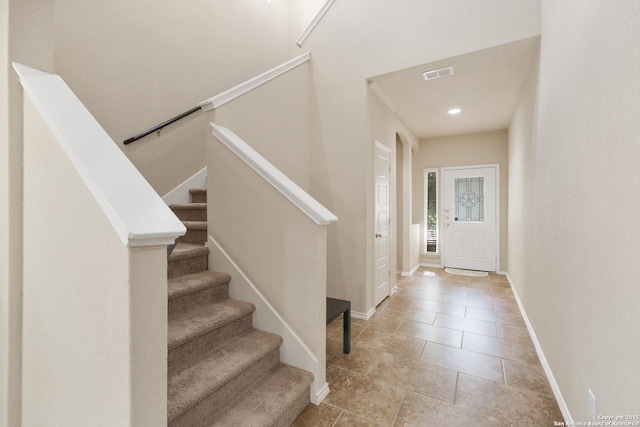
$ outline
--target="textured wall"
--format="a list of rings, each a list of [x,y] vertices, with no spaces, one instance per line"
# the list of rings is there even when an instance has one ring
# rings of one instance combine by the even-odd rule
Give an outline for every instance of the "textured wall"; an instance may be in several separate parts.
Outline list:
[[[12,61],[23,63],[46,71],[53,71],[53,26],[54,0],[1,0],[0,5],[0,198],[0,426],[18,426],[20,421],[21,340],[22,306],[22,209],[23,155],[22,88],[11,66]]]
[[[281,76],[206,114],[207,120],[232,130],[246,142],[299,186],[308,191],[310,184],[309,166],[310,162],[309,93],[309,64],[305,63]]]
[[[162,246],[132,249],[124,247],[113,227],[30,101],[25,101],[25,119],[24,242],[23,325],[22,426],[45,425],[166,425],[166,412],[157,408],[166,408],[166,249]]]
[[[510,236],[509,271],[574,421],[589,421],[587,389],[591,389],[597,398],[597,412],[602,415],[637,414],[640,403],[638,391],[640,339],[640,294],[637,286],[640,273],[640,228],[637,222],[640,199],[633,190],[640,185],[640,130],[638,126],[640,90],[637,77],[640,73],[640,57],[635,54],[640,38],[637,25],[640,14],[640,4],[631,0],[613,1],[543,0],[541,53],[536,97],[535,73],[528,85],[510,132],[511,206],[514,234]]]
[[[56,2],[55,37],[55,72],[61,75],[109,134],[119,145],[157,191],[163,195],[205,166],[205,141],[206,124],[200,115],[164,129],[159,137],[155,134],[126,147],[121,145],[122,141],[148,128],[196,106],[200,102],[287,60],[296,40],[291,34],[289,1],[241,0],[237,1],[201,0],[190,2],[188,7],[176,2],[128,1],[87,2],[80,0],[60,0]]]

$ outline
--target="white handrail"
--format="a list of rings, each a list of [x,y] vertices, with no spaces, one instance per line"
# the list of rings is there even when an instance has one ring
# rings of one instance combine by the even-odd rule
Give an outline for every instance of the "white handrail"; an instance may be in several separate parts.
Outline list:
[[[302,45],[306,39],[315,28],[334,2],[336,0],[328,0],[319,11],[306,29],[298,39],[296,43],[300,48]]]
[[[338,220],[338,218],[280,171],[254,150],[245,142],[231,130],[217,125],[213,123],[210,123],[213,135],[264,179],[268,182],[318,225],[327,225]]]
[[[14,62],[13,67],[19,76],[21,84],[54,136],[105,214],[126,247],[166,245],[172,244],[178,236],[185,235],[186,229],[164,202],[67,85],[60,76],[40,71]]]
[[[203,110],[208,111],[217,108],[256,88],[300,65],[310,60],[311,53],[304,53],[272,69],[233,87],[198,104]]]

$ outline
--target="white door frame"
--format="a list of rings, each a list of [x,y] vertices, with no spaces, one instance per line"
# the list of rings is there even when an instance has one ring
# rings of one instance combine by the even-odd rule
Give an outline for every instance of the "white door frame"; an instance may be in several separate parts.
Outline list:
[[[496,273],[502,271],[500,267],[500,260],[501,256],[500,247],[500,231],[501,227],[500,206],[500,164],[484,164],[482,165],[474,165],[462,166],[444,167],[440,168],[441,172],[440,194],[442,194],[441,203],[444,204],[444,190],[445,192],[444,171],[450,170],[490,168],[495,168],[496,186],[495,190],[496,198],[495,196],[496,230],[495,242],[496,246]],[[444,215],[440,215],[439,222],[439,227],[441,231],[440,235],[442,238],[438,243],[442,245],[441,256],[441,266],[445,265],[445,244],[444,234],[445,230],[444,221]],[[439,210],[444,207],[440,204]]]
[[[401,229],[398,229],[396,235],[402,235],[402,247],[400,248],[402,256],[401,260],[401,270],[398,272],[403,276],[411,276],[419,265],[411,265],[411,250],[412,202],[412,150],[409,143],[405,143],[398,133],[396,134],[402,148],[400,152],[396,149],[396,157],[401,158],[401,170],[396,170],[395,176],[402,175],[401,202],[402,218],[395,216],[396,224],[400,218],[402,221]],[[398,239],[394,238],[396,253],[398,248]],[[398,290],[397,283],[392,290],[392,294]],[[391,188],[398,190],[397,185]],[[397,193],[393,201],[397,201]],[[398,206],[396,205],[396,214],[398,211]]]

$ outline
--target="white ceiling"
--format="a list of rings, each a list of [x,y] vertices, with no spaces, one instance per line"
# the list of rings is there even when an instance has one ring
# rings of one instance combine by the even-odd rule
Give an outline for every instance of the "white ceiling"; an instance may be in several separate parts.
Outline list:
[[[369,78],[371,88],[390,109],[397,114],[420,139],[488,131],[508,128],[522,89],[539,50],[539,36],[527,39],[387,74]],[[453,65],[454,75],[433,80],[425,81],[422,75],[424,71],[441,68]],[[462,109],[459,115],[449,115],[448,110],[454,107]]]

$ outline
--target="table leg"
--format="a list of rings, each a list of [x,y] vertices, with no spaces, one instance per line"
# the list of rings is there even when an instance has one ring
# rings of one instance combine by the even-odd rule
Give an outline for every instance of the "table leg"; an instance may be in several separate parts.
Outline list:
[[[350,354],[350,326],[351,322],[350,315],[350,308],[343,313],[343,354]]]

